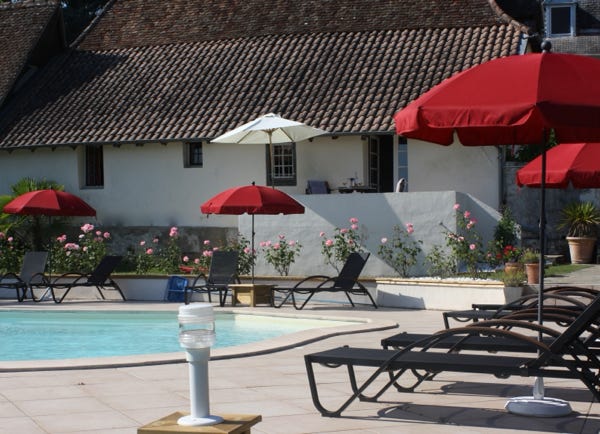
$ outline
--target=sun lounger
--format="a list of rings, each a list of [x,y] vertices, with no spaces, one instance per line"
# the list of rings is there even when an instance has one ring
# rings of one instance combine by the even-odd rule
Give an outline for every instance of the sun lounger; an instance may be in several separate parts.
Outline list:
[[[184,294],[185,304],[189,304],[192,292],[208,294],[209,303],[211,300],[211,294],[214,292],[218,293],[220,306],[224,306],[229,289],[229,285],[240,282],[237,273],[237,269],[239,253],[236,251],[214,251],[211,260],[208,276],[203,273],[201,273],[195,277],[191,284],[185,287]]]
[[[124,302],[126,299],[118,284],[111,278],[111,274],[122,260],[122,256],[105,256],[91,273],[87,274],[68,273],[58,276],[52,280],[45,276],[42,281],[31,286],[33,287],[48,288],[55,303],[61,303],[74,287],[95,287],[104,301],[105,297],[103,291],[112,289],[118,292]],[[65,290],[60,297],[56,297],[56,289],[61,290]]]
[[[342,293],[347,297],[352,307],[356,307],[350,295],[355,295],[367,296],[373,306],[377,308],[376,303],[368,291],[358,280],[369,256],[369,253],[361,253],[353,252],[348,257],[343,267],[338,276],[332,277],[321,275],[316,275],[307,277],[299,282],[294,286],[290,288],[283,288],[277,287],[273,289],[273,294],[282,293],[283,297],[282,301],[278,304],[274,303],[274,307],[279,308],[290,299],[294,307],[298,310],[302,310],[315,294],[324,292],[337,293]],[[307,297],[301,303],[295,296],[302,295]]]
[[[489,374],[502,379],[512,376],[530,377],[569,378],[579,379],[592,393],[596,399],[600,399],[600,363],[593,350],[585,343],[585,336],[600,313],[600,295],[562,332],[528,321],[502,319],[480,322],[469,326],[443,330],[399,350],[342,347],[306,355],[305,360],[311,394],[315,407],[325,416],[339,416],[355,399],[375,401],[393,385],[400,392],[412,392],[420,384],[432,376],[445,372]],[[350,397],[334,410],[327,409],[319,396],[315,369],[315,365],[331,368],[346,367],[349,375]],[[468,341],[472,336],[490,340],[490,350],[497,339],[505,339],[519,345],[528,345],[531,355],[499,352],[493,354],[480,352],[476,353],[451,351],[442,342],[447,339],[461,339]],[[373,373],[359,384],[355,368],[373,368]],[[541,333],[549,343],[539,342],[532,334]],[[399,380],[406,384],[405,376],[415,376],[409,385],[400,385]],[[367,397],[370,386],[374,386],[376,390]],[[385,381],[382,386],[376,379]]]
[[[518,310],[531,307],[538,304],[538,294],[529,294],[509,303],[503,305],[495,304],[472,304],[473,309],[467,310],[447,311],[442,313],[445,328],[450,328],[450,319],[461,323],[474,322],[496,318],[498,318]],[[544,291],[546,302],[550,302],[555,304],[570,305],[576,307],[583,308],[600,293],[596,290],[591,288],[568,286],[559,286],[548,288]]]
[[[21,302],[27,297],[27,290],[31,288],[31,283],[36,283],[40,281],[45,269],[48,255],[48,252],[39,252],[26,252],[23,260],[21,269],[18,275],[14,273],[7,273],[1,276],[0,277],[0,288],[8,289],[16,291],[17,300]]]

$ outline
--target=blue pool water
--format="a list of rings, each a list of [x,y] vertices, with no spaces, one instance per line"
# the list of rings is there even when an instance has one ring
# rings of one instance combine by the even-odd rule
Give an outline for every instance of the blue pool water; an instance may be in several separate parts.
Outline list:
[[[177,352],[182,350],[178,342],[178,327],[177,312],[125,311],[37,311],[2,310],[0,314],[0,361],[80,358]],[[312,328],[316,328],[347,324],[340,321],[314,320],[265,316],[216,313],[215,322],[217,342],[212,348],[228,347],[262,340]]]

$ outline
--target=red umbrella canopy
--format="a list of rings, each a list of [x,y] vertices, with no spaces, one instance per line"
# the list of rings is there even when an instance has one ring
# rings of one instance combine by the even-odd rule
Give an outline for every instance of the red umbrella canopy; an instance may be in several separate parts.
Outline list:
[[[285,193],[271,187],[252,185],[233,187],[218,194],[202,204],[200,208],[203,214],[223,214],[238,215],[246,213],[251,214],[300,214],[304,213],[304,206]]]
[[[4,206],[3,212],[11,214],[30,215],[59,216],[95,216],[97,211],[83,200],[77,196],[63,191],[49,189],[29,192],[19,196]]]
[[[400,135],[445,145],[453,143],[455,131],[461,143],[467,146],[541,143],[550,129],[554,129],[558,142],[600,141],[600,60],[591,57],[568,54],[545,52],[532,54],[510,56],[489,61],[459,73],[437,85],[394,115],[396,132]]]
[[[570,183],[576,188],[600,188],[600,143],[578,143],[576,144],[561,144],[548,150],[546,154],[546,175],[545,186],[551,188],[566,188]],[[539,156],[517,171],[516,177],[517,184],[520,186],[541,187],[542,156]]]

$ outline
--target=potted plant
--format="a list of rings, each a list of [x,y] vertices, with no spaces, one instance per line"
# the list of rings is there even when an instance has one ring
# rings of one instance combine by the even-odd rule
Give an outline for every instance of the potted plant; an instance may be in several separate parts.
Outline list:
[[[591,202],[573,202],[562,209],[562,218],[558,228],[567,228],[568,232],[566,238],[569,244],[570,255],[572,263],[591,263],[596,240],[598,226],[600,223],[600,212],[596,206]]]
[[[510,272],[503,272],[501,278],[504,284],[504,288],[505,302],[509,303],[517,299],[522,296],[523,288],[523,284],[526,279],[525,273],[521,270]]]
[[[534,250],[530,249],[526,249],[523,253],[522,257],[522,261],[525,265],[525,270],[527,278],[527,283],[532,284],[539,284],[539,269],[540,253]]]

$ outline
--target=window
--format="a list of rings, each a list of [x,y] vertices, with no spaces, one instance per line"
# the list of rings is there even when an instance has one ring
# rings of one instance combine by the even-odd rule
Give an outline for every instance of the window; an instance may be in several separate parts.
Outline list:
[[[408,181],[408,152],[407,139],[403,137],[398,137],[398,179],[403,179]]]
[[[203,152],[202,143],[201,142],[197,143],[184,143],[184,167],[203,167]]]
[[[85,146],[85,187],[104,187],[103,168],[103,150],[102,146]]]
[[[273,144],[273,184],[280,186],[294,186],[297,184],[296,173],[296,154],[295,143],[287,143],[285,144]],[[271,163],[269,157],[269,147],[268,144],[266,148],[267,164],[267,184],[270,185],[271,173]]]
[[[544,3],[546,9],[545,10],[546,32],[548,37],[565,36],[575,36],[576,18],[576,2],[561,0],[549,0]]]

